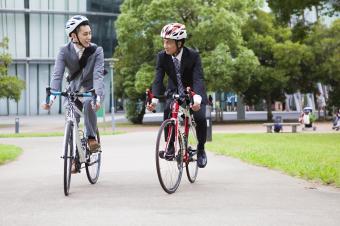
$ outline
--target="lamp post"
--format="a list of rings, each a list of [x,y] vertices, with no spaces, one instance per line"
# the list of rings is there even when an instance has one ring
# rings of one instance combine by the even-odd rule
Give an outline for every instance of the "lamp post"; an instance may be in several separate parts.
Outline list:
[[[111,62],[110,63],[111,75],[110,73],[111,77],[111,85],[112,89],[111,96],[112,100],[111,101],[111,113],[112,127],[112,131],[115,132],[115,109],[114,92],[114,66],[115,62],[119,61],[119,59],[117,58],[113,58]]]
[[[113,60],[110,64],[110,68],[111,84],[111,89],[112,87],[111,94],[111,112],[112,128],[112,132],[115,132],[115,120],[114,116],[115,112],[114,101],[114,77],[113,79],[114,72],[113,74],[114,66],[114,62]]]

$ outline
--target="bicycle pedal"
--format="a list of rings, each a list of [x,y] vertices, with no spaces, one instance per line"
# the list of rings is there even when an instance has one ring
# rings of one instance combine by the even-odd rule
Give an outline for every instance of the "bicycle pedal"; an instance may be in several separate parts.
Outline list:
[[[197,150],[188,149],[189,156],[191,157],[197,154]]]

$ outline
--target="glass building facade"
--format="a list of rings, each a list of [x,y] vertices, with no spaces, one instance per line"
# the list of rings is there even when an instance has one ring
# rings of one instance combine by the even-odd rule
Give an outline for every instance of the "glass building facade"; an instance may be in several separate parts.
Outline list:
[[[5,37],[9,37],[9,51],[13,60],[9,70],[9,75],[16,76],[25,81],[26,89],[22,92],[20,101],[17,103],[13,101],[5,99],[0,99],[0,115],[29,115],[48,114],[39,107],[45,98],[45,89],[49,84],[54,66],[54,61],[60,47],[66,44],[69,41],[65,34],[64,27],[65,22],[73,15],[79,14],[87,16],[89,18],[93,34],[92,42],[104,47],[105,67],[109,72],[105,77],[106,96],[104,105],[107,111],[111,110],[112,96],[112,85],[111,79],[112,71],[109,64],[111,60],[116,43],[116,37],[115,33],[114,22],[119,14],[119,7],[123,0],[0,0],[0,41]],[[64,112],[59,99],[51,111],[51,114],[56,114]]]

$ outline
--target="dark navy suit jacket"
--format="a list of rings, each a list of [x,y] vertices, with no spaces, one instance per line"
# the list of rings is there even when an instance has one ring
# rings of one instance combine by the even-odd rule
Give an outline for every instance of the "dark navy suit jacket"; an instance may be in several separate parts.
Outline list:
[[[181,60],[181,67],[180,67],[182,82],[184,87],[191,87],[194,92],[198,94],[202,97],[202,104],[207,104],[207,97],[204,82],[203,73],[200,56],[197,52],[187,47],[183,47],[183,52]],[[171,55],[166,54],[164,50],[159,52],[157,56],[156,71],[155,79],[153,83],[152,89],[153,95],[158,96],[163,95],[164,89],[163,80],[166,73],[168,77],[168,83],[166,89],[175,92],[177,91],[177,80],[175,71],[175,67]]]

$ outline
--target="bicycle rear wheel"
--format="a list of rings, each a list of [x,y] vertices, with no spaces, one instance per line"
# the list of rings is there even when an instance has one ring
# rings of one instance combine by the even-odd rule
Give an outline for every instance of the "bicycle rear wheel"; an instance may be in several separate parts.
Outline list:
[[[88,158],[85,164],[86,171],[87,177],[89,181],[91,184],[95,184],[97,181],[100,173],[101,159],[101,148],[95,153],[91,153],[87,150],[88,154],[89,152]],[[100,145],[100,137],[98,128],[97,127],[96,135],[96,139]]]
[[[175,123],[170,119],[166,119],[162,124],[159,130],[157,138],[156,147],[156,151],[155,155],[156,159],[156,165],[158,177],[160,183],[165,192],[169,194],[174,193],[177,189],[180,183],[182,175],[183,169],[183,154],[182,141],[179,135],[178,142],[174,142],[175,150],[175,157],[171,160],[167,160],[161,155],[160,157],[160,152],[165,151],[162,153],[166,152],[170,142],[175,141]]]
[[[192,183],[194,183],[197,177],[198,172],[197,157],[197,146],[198,142],[196,133],[196,129],[195,126],[191,125],[190,124],[189,132],[187,140],[187,150],[186,155],[187,157],[185,163],[186,167],[186,171],[188,180]]]
[[[63,177],[64,185],[64,192],[65,196],[68,196],[69,194],[70,185],[71,181],[71,176],[72,160],[74,160],[73,153],[73,143],[72,130],[73,126],[71,122],[67,122],[65,127],[64,140],[64,157],[63,155],[64,163],[64,173]]]

